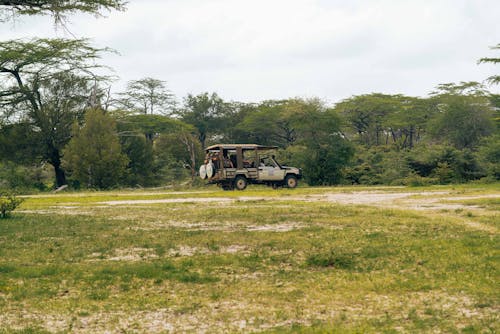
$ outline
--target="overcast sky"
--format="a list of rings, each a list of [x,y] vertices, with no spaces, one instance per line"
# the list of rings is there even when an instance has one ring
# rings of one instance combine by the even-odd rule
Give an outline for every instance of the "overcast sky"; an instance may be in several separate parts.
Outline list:
[[[354,95],[376,92],[425,96],[439,83],[467,81],[480,81],[500,71],[499,65],[477,65],[477,59],[486,56],[500,57],[499,52],[487,48],[500,43],[500,1],[492,0],[252,0],[130,0],[127,11],[107,13],[107,18],[79,15],[70,17],[69,31],[77,37],[89,37],[96,46],[114,48],[120,55],[108,54],[103,57],[102,63],[112,67],[121,79],[113,84],[114,92],[122,89],[127,81],[148,76],[167,81],[168,88],[180,98],[189,93],[216,92],[226,100],[249,102],[294,97],[318,97],[332,103]],[[62,29],[55,30],[51,17],[22,17],[13,22],[0,24],[0,40],[24,37],[72,37]]]

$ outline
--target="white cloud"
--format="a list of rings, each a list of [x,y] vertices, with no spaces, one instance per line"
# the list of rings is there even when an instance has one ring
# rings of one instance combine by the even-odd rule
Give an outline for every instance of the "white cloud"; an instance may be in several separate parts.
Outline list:
[[[119,51],[122,56],[108,55],[102,61],[113,68],[123,80],[115,85],[121,88],[127,80],[150,76],[168,81],[171,89],[180,97],[192,92],[215,91],[227,99],[247,101],[298,96],[317,96],[334,101],[356,94],[377,92],[425,95],[439,83],[455,81],[482,80],[494,71],[494,67],[476,64],[477,59],[490,53],[486,47],[500,43],[500,27],[497,23],[500,3],[492,0],[465,1],[437,0],[406,1],[402,0],[359,1],[321,0],[168,0],[131,0],[127,11],[123,13],[112,12],[107,19],[98,19],[88,16],[73,17],[70,29],[75,35],[89,37],[99,46],[109,46]],[[64,35],[64,31],[55,32],[49,17],[39,18],[25,18],[12,29],[10,24],[0,25],[0,40],[30,35],[37,36]]]

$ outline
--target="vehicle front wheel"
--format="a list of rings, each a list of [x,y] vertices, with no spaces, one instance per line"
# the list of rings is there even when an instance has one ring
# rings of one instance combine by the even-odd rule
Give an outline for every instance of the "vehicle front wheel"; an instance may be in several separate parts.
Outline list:
[[[298,183],[297,177],[294,175],[287,175],[285,181],[285,183],[286,187],[291,188],[293,188],[292,189],[297,187]]]
[[[247,186],[247,180],[244,176],[238,175],[235,179],[234,184],[236,189],[239,190],[244,190]]]

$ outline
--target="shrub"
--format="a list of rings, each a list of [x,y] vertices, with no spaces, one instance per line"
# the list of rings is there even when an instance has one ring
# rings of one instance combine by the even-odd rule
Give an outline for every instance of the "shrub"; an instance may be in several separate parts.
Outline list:
[[[70,172],[72,179],[78,181],[80,185],[90,188],[106,189],[116,186],[120,182],[128,163],[128,158],[122,153],[121,148],[117,134],[115,120],[100,110],[88,110],[85,116],[85,125],[81,128],[75,125],[73,133],[73,137],[69,142],[64,151],[64,157],[63,166]]]
[[[331,250],[324,252],[315,253],[308,256],[306,260],[306,265],[314,267],[333,267],[339,269],[348,269],[352,268],[354,264],[354,260],[352,254],[346,254],[335,249],[331,249]]]
[[[21,204],[23,200],[17,197],[12,194],[2,193],[0,193],[0,219],[2,218],[6,218],[9,214],[10,212],[14,210]]]
[[[5,190],[9,189],[18,192],[23,192],[42,191],[46,190],[50,187],[53,177],[53,172],[44,165],[33,165],[27,166],[11,162],[0,162],[0,190]]]
[[[495,181],[500,180],[500,133],[483,139],[482,144],[479,148],[477,154],[476,152],[478,158],[486,172],[487,180]]]

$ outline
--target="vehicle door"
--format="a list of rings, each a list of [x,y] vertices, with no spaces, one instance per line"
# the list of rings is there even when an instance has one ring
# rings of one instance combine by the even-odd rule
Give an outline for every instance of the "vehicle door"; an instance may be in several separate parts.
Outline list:
[[[270,159],[266,158],[261,158],[258,169],[259,175],[259,181],[279,181],[284,180],[285,170],[282,169],[277,165]]]

